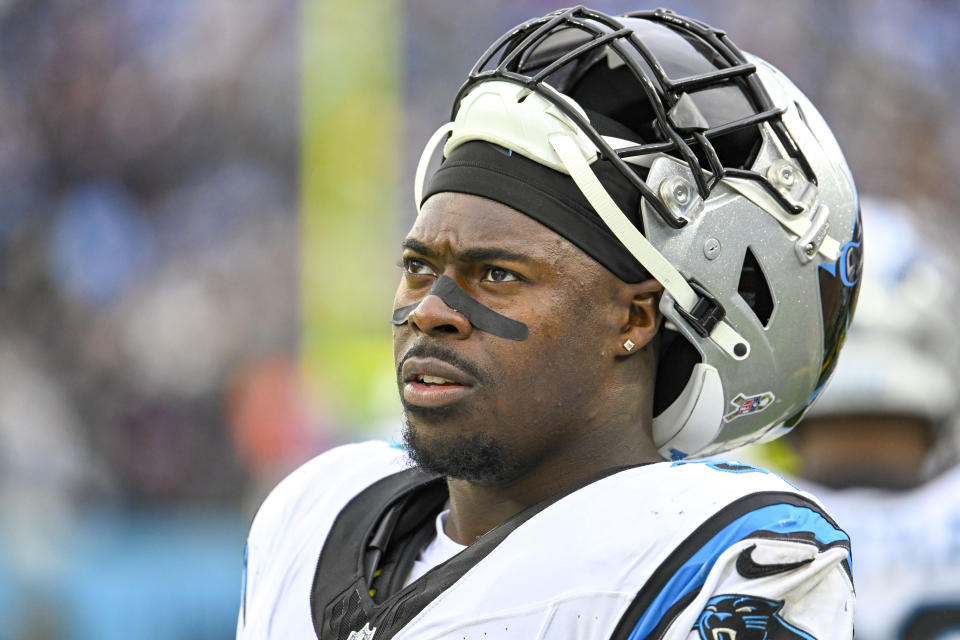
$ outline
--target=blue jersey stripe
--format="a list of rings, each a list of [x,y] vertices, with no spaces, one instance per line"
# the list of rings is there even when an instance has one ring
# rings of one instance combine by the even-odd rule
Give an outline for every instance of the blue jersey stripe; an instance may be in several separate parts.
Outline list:
[[[786,534],[809,531],[821,545],[828,545],[839,542],[849,542],[848,535],[832,524],[819,512],[811,508],[786,504],[775,504],[759,508],[740,517],[729,524],[711,538],[676,571],[643,614],[630,635],[628,640],[641,640],[649,634],[672,607],[687,594],[701,587],[720,555],[732,545],[758,531]]]

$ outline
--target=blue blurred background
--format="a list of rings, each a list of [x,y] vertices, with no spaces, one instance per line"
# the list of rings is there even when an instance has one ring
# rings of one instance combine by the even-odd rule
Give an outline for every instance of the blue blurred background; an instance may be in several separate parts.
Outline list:
[[[234,635],[245,533],[258,503],[277,480],[300,463],[336,443],[394,433],[398,420],[388,326],[398,241],[413,219],[411,175],[425,139],[448,115],[452,97],[474,59],[506,28],[557,7],[538,0],[441,1],[213,0],[1,0],[0,5],[0,621],[0,639],[224,639]],[[954,205],[960,198],[960,56],[960,7],[949,1],[846,0],[842,2],[685,2],[672,8],[728,30],[737,43],[782,68],[819,106],[842,144],[861,190],[910,200],[919,219],[939,225],[948,244],[958,238]],[[605,0],[591,5],[614,13],[648,6]]]

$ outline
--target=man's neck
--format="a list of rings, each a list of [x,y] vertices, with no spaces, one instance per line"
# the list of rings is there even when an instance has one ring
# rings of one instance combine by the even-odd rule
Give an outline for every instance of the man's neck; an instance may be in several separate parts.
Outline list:
[[[610,469],[652,462],[663,461],[652,444],[638,433],[631,438],[603,438],[604,433],[595,431],[579,446],[566,446],[562,448],[568,454],[549,460],[545,460],[517,479],[506,483],[491,485],[482,485],[459,479],[447,478],[451,511],[445,527],[446,534],[457,543],[468,545],[501,523],[527,508],[555,495],[586,483]]]

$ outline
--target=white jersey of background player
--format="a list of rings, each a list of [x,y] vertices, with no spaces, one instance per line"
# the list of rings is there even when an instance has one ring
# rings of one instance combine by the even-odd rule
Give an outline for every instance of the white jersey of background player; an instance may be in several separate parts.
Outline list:
[[[239,637],[338,640],[491,640],[786,639],[850,638],[854,608],[846,536],[815,501],[772,474],[738,464],[690,461],[692,456],[718,453],[792,427],[830,377],[858,290],[862,236],[856,191],[842,153],[813,104],[775,68],[738,50],[722,31],[661,9],[616,18],[580,7],[550,13],[511,30],[480,59],[454,102],[454,118],[432,137],[416,174],[417,219],[403,242],[400,279],[392,315],[397,380],[407,424],[403,437],[417,469],[396,470],[404,455],[382,443],[339,448],[306,465],[267,499],[251,530]],[[365,262],[358,246],[356,264],[331,277],[363,277]],[[430,175],[431,152],[443,141],[444,162]]]
[[[960,637],[960,467],[955,466],[957,412],[960,405],[958,386],[960,308],[957,304],[957,269],[916,226],[921,221],[894,202],[863,198],[861,211],[871,237],[856,319],[830,387],[784,442],[798,458],[796,470],[804,478],[797,483],[814,492],[841,521],[852,538],[858,601],[856,627],[858,639],[868,640]]]

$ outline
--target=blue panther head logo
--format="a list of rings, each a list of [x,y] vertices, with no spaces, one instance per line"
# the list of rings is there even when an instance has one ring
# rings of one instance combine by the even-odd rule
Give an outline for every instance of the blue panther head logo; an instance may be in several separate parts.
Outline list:
[[[815,638],[785,621],[779,614],[784,602],[751,596],[730,594],[716,596],[710,599],[699,617],[695,626],[703,640],[816,640]]]

